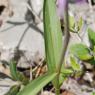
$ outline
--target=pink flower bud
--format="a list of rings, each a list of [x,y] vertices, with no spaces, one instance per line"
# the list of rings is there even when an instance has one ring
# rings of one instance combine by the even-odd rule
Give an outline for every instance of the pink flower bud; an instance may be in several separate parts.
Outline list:
[[[63,19],[64,15],[64,11],[66,6],[66,0],[57,0],[56,4],[57,6],[57,13],[60,19]]]

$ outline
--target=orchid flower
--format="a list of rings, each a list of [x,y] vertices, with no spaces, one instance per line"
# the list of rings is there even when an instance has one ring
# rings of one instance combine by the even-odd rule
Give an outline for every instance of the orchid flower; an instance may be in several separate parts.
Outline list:
[[[57,13],[59,18],[62,19],[63,19],[64,15],[64,13],[66,6],[67,0],[57,0],[56,4],[57,6]],[[70,2],[81,3],[87,2],[87,0],[69,0]]]
[[[66,5],[66,0],[57,0],[56,4],[57,6],[57,13],[59,18],[62,19],[63,19],[64,15],[64,13]]]

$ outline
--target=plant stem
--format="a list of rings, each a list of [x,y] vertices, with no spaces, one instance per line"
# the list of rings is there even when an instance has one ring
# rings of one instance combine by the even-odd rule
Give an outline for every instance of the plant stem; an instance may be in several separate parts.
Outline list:
[[[65,26],[64,33],[65,34],[64,37],[64,46],[63,46],[61,58],[59,64],[57,68],[58,75],[57,76],[57,81],[56,81],[58,85],[57,87],[59,88],[55,89],[56,91],[56,95],[60,95],[60,91],[59,80],[61,70],[62,64],[64,60],[67,48],[69,41],[70,36],[69,29],[69,25],[68,12],[68,0],[67,1],[65,11],[64,22]]]
[[[70,36],[69,29],[69,24],[68,11],[68,0],[67,1],[65,10],[64,23],[64,40],[62,52],[61,58],[58,66],[58,73],[60,73],[61,67],[65,57],[65,55],[69,41]]]
[[[55,91],[56,95],[60,95],[60,87],[59,82],[58,78],[59,80],[58,76],[59,78],[58,74],[55,78],[55,80],[53,80],[53,84],[55,88]]]

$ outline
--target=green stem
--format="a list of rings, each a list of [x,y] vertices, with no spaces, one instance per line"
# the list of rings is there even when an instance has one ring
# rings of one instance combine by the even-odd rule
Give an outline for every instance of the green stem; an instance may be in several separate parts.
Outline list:
[[[55,89],[55,91],[56,95],[60,95],[60,89]]]
[[[65,10],[64,22],[65,26],[64,24],[65,29],[64,34],[65,34],[64,37],[64,46],[63,46],[61,58],[59,63],[57,69],[58,74],[56,78],[57,78],[56,83],[57,81],[56,85],[57,83],[56,89],[55,87],[56,95],[60,95],[60,90],[59,81],[60,75],[62,64],[64,60],[66,52],[68,45],[70,36],[69,29],[69,25],[68,12],[68,0],[67,0],[67,4]]]
[[[55,83],[53,83],[55,88],[55,91],[56,95],[60,95],[60,87],[59,83],[58,79],[59,81],[59,77],[58,74],[55,78]]]

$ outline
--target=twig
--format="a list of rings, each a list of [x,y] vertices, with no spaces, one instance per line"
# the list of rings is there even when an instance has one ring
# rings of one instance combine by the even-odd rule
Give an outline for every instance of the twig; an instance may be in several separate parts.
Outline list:
[[[45,32],[41,31],[41,29],[34,24],[33,23],[29,23],[29,27],[32,29],[37,30],[34,32],[37,32],[41,34],[42,36],[43,37],[44,37],[44,33]]]
[[[23,40],[24,37],[27,32],[27,31],[29,28],[29,26],[28,26],[23,33],[20,39],[18,45],[17,43],[17,47],[18,49],[20,45]]]
[[[14,22],[16,21],[7,21],[8,24],[19,25],[27,24],[26,23],[26,21],[20,22],[16,22],[18,21]]]
[[[27,2],[26,4],[27,8],[31,11],[29,12],[33,12],[31,13],[35,16],[37,23],[36,21],[37,24],[43,21],[39,18],[39,16],[33,11],[33,7],[32,9],[31,7]]]
[[[7,28],[0,31],[0,32],[4,32],[9,30],[15,27],[15,25],[11,25],[13,26],[10,26]]]

